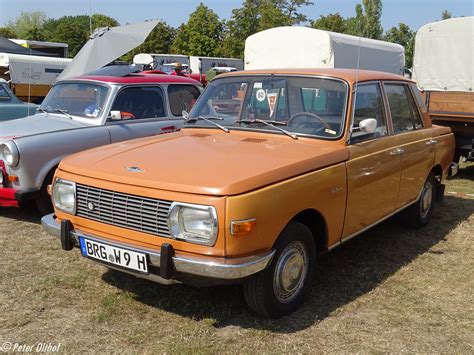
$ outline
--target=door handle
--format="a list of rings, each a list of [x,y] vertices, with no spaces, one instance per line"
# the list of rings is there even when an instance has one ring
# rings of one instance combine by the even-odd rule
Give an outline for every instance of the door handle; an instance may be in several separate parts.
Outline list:
[[[425,142],[426,145],[434,145],[438,142],[437,141],[433,139],[429,139],[431,140]]]
[[[404,150],[400,148],[397,148],[395,149],[391,151],[390,150],[390,155],[401,155],[404,151]]]

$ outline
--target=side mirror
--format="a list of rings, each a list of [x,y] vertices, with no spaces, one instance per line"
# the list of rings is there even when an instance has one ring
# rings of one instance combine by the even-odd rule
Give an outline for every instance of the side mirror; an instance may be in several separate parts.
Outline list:
[[[117,120],[121,120],[122,118],[121,111],[110,111],[110,119],[114,121]]]
[[[365,133],[370,134],[374,133],[377,127],[377,120],[373,118],[368,118],[361,121],[360,120],[359,127],[360,131],[364,132]]]
[[[182,110],[182,116],[184,120],[187,120],[189,118],[189,114],[186,110]]]

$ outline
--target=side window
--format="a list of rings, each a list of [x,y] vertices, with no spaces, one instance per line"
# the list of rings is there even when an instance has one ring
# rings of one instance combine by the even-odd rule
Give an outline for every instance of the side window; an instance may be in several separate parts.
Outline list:
[[[182,111],[184,110],[190,113],[190,111],[200,94],[199,90],[195,86],[191,85],[168,85],[168,94],[171,112],[173,116],[182,116]]]
[[[118,93],[112,106],[111,111],[120,111],[122,116],[126,119],[156,118],[165,117],[166,113],[164,106],[163,93],[160,87],[146,86],[144,87],[132,87],[123,89]]]
[[[420,116],[415,102],[407,85],[403,84],[389,84],[385,83],[385,89],[389,103],[394,132],[395,134],[419,129],[423,127],[422,120]]]
[[[2,84],[1,86],[0,84],[0,101],[11,101],[11,99],[12,99],[7,91]]]
[[[368,140],[387,135],[388,131],[384,111],[383,100],[381,90],[379,84],[374,83],[372,84],[368,84],[358,85],[357,94],[355,98],[355,107],[353,127],[353,132],[351,138],[352,143]],[[374,133],[368,133],[364,132],[359,129],[360,122],[367,119],[375,119],[377,123],[376,128]]]

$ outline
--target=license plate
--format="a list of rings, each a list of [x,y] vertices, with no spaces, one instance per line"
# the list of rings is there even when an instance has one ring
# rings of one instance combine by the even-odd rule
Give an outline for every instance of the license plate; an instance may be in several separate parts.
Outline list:
[[[142,273],[148,273],[146,254],[99,242],[80,237],[80,243],[81,251],[83,256],[101,261],[105,263]]]

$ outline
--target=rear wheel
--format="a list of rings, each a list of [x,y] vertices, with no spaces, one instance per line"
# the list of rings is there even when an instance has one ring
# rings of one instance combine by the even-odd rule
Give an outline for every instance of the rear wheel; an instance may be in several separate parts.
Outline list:
[[[415,203],[403,211],[401,215],[403,223],[408,226],[415,228],[419,228],[423,227],[427,225],[432,215],[435,201],[436,193],[437,182],[435,176],[431,173],[428,177],[424,184],[419,198],[416,203]]]
[[[314,273],[316,254],[316,246],[311,232],[306,226],[298,222],[291,222],[281,233],[276,244],[276,251],[271,263],[268,268],[255,276],[244,285],[244,294],[247,303],[252,310],[266,317],[277,318],[294,311],[302,304],[305,295],[309,290]]]

